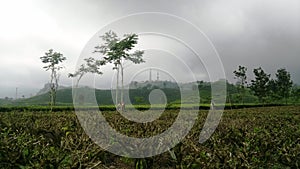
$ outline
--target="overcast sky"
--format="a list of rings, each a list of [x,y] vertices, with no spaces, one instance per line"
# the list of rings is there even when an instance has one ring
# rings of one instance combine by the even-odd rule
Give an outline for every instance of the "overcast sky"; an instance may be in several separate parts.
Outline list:
[[[196,51],[203,51],[198,55],[208,58],[212,57],[209,39],[219,54],[228,80],[234,82],[232,72],[240,65],[248,66],[248,77],[252,78],[252,69],[261,66],[267,72],[273,74],[279,68],[286,68],[291,74],[294,81],[300,85],[300,0],[199,0],[145,1],[106,0],[0,0],[0,76],[1,80],[0,89],[0,97],[14,97],[17,86],[20,94],[27,96],[34,93],[49,81],[49,73],[42,69],[43,65],[39,58],[50,48],[62,53],[68,58],[64,65],[66,69],[61,72],[61,85],[71,85],[72,80],[67,78],[67,74],[75,69],[78,60],[83,51],[88,49],[96,42],[91,40],[101,34],[101,30],[115,28],[117,33],[131,33],[127,30],[142,34],[139,42],[141,49],[146,50],[145,57],[148,61],[147,66],[154,67],[174,57],[170,65],[164,64],[157,68],[163,69],[165,65],[169,74],[175,73],[180,77],[179,81],[192,80],[179,73],[194,70],[197,79],[207,79],[206,65],[202,65],[194,61],[191,53],[183,48],[179,52],[180,46],[174,39],[170,42],[162,37],[152,36],[145,36],[144,32],[153,30],[174,36],[184,41]],[[188,21],[177,28],[173,26],[181,23],[182,19],[173,23],[172,19],[153,15],[150,19],[130,17],[126,20],[125,16],[142,12],[159,12],[175,15]],[[111,72],[103,76],[100,87],[107,87],[111,78]],[[199,37],[192,33],[192,26],[188,22],[202,30],[203,36]],[[132,73],[142,69],[146,66],[140,65],[130,72]],[[188,64],[181,64],[183,59]],[[125,78],[134,79],[132,75]],[[198,44],[198,48],[193,46],[193,44]],[[172,78],[166,76],[167,81]],[[156,46],[150,46],[155,42]],[[168,49],[173,49],[178,51],[172,51]]]

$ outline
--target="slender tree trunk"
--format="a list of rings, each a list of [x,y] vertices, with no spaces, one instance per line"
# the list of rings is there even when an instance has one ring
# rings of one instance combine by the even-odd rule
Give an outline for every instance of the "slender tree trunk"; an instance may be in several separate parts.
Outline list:
[[[228,94],[228,100],[230,105],[231,111],[232,109],[232,105],[231,98],[231,94]]]
[[[57,94],[56,90],[56,88],[53,93],[53,106],[57,105],[56,104],[56,92]]]
[[[50,105],[51,111],[52,113],[52,109],[54,105],[54,92],[53,83],[51,83],[50,90]]]
[[[242,94],[242,101],[243,109],[245,105],[244,102],[244,96]]]
[[[241,96],[243,108],[244,108],[244,96],[245,90],[242,86],[242,95]]]
[[[124,99],[123,101],[124,97],[123,99],[124,93],[124,85],[123,81],[124,83],[123,78],[124,80],[123,74],[124,76],[123,71],[123,67],[121,62],[120,66],[121,70],[121,86],[122,84],[121,88],[122,86],[121,91],[121,102],[122,106],[124,103]]]
[[[116,91],[116,101],[115,99],[116,103],[117,107],[119,103],[118,98],[119,84],[119,64],[117,67],[117,78]]]
[[[83,74],[81,74],[77,80],[76,83],[75,87],[78,88],[79,82],[83,76]]]
[[[55,82],[53,100],[53,104],[55,107],[56,103],[56,96],[58,88],[58,84],[60,76],[60,74],[58,74],[55,70],[55,72],[54,76],[55,74],[54,78]]]
[[[54,82],[53,84],[55,70],[52,68],[51,72],[50,85],[50,111],[52,112],[53,107],[54,103]]]
[[[265,101],[262,97],[261,100],[261,101],[263,105],[264,108],[265,106]]]

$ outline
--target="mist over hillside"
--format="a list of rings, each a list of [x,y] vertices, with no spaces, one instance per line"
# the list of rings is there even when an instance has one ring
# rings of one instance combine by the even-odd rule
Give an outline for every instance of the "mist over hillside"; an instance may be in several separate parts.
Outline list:
[[[125,90],[125,98],[129,98],[129,100],[124,100],[125,103],[140,104],[149,104],[149,96],[151,92],[156,89],[160,90],[164,93],[166,97],[166,101],[168,104],[173,103],[181,103],[181,91],[185,91],[188,95],[186,100],[183,102],[188,103],[193,101],[193,95],[199,91],[200,97],[202,103],[210,103],[211,95],[211,83],[202,81],[196,82],[184,83],[178,84],[174,82],[168,81],[153,81],[151,82],[148,81],[144,82],[133,82],[124,88],[129,88],[129,90]],[[44,88],[40,89],[38,93],[34,96],[29,98],[21,98],[16,100],[8,98],[0,100],[0,105],[48,105],[49,99],[50,84],[45,84]],[[98,104],[105,105],[110,105],[114,104],[113,98],[115,90],[109,90],[95,89],[90,87],[84,86],[79,88],[84,88],[91,91],[95,93]],[[60,86],[57,92],[56,100],[58,105],[73,105],[72,92],[72,87]],[[235,93],[237,92],[235,86],[227,83],[228,88],[230,92]],[[214,82],[213,84],[218,84],[218,82]],[[88,102],[90,100],[85,100]]]

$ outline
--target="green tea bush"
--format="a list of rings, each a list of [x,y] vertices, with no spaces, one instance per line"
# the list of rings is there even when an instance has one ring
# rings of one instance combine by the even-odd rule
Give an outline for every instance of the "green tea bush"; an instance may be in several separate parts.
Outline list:
[[[189,134],[175,147],[169,151],[159,155],[150,158],[140,159],[133,159],[117,156],[104,150],[95,144],[85,133],[81,127],[73,111],[62,111],[53,113],[41,111],[12,111],[0,113],[0,168],[120,168],[231,168],[299,168],[300,158],[300,106],[285,106],[283,107],[266,107],[226,110],[217,129],[213,134],[205,143],[201,144],[198,142],[201,129],[205,121],[207,114],[207,110],[199,111],[198,119]],[[120,114],[114,111],[103,111],[103,114],[111,126],[117,131],[132,137],[148,137],[159,134],[163,132],[170,127],[177,117],[179,110],[167,110],[156,120],[150,123],[135,123],[122,117]],[[183,110],[187,112],[196,110]]]

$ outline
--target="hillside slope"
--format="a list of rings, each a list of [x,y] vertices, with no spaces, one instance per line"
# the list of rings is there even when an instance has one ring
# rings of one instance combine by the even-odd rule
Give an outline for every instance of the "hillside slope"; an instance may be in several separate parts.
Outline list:
[[[152,90],[153,89],[132,89],[130,90],[129,90],[129,96],[131,103],[136,104],[149,104],[149,98],[148,100],[149,95]],[[12,104],[17,105],[48,105],[49,103],[49,94],[47,93],[45,94],[38,95],[30,98],[25,99],[21,99],[13,102]],[[97,102],[102,105],[113,105],[112,92],[111,90],[88,89],[89,90],[94,90]],[[67,89],[62,89],[57,91],[57,95],[56,99],[57,105],[71,105],[73,104],[72,93],[72,88],[65,88]],[[166,95],[168,102],[168,103],[173,102],[177,100],[180,100],[180,93],[179,89],[161,89]],[[128,104],[129,100],[125,100],[125,104],[127,102]],[[128,93],[124,93],[126,97]],[[90,102],[87,98],[86,102]]]

